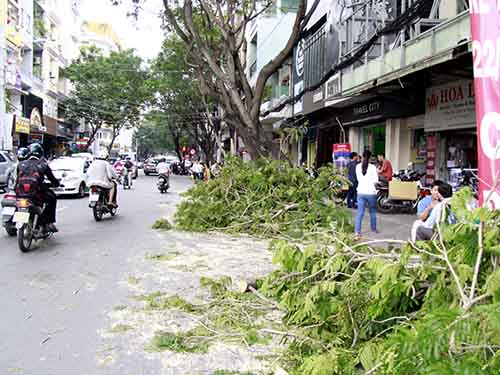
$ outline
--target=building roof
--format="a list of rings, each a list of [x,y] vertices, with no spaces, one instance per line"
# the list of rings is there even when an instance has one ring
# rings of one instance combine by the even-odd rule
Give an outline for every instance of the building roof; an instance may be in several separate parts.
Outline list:
[[[99,22],[85,21],[82,25],[82,31],[90,34],[94,34],[99,37],[112,41],[120,49],[122,44],[120,39],[116,33],[111,25],[107,23]]]

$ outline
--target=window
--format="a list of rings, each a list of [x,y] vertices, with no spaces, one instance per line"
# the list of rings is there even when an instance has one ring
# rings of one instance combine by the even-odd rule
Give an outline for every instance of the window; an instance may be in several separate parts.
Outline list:
[[[281,0],[281,6],[280,8],[281,12],[286,13],[292,12],[293,13],[297,11],[298,7],[298,0]]]
[[[42,51],[35,51],[34,55],[33,56],[33,75],[38,78],[41,79],[42,77]]]
[[[304,71],[305,69],[304,79],[306,88],[310,87],[318,83],[323,77],[325,73],[325,69],[326,35],[325,26],[322,26],[320,29],[306,39],[304,45]]]
[[[1,154],[0,155],[0,163],[5,163],[6,161],[5,157]]]
[[[10,0],[9,2],[8,0],[7,11],[7,21],[10,26],[15,26],[13,27],[19,28],[21,20],[20,19],[20,14],[18,0]]]

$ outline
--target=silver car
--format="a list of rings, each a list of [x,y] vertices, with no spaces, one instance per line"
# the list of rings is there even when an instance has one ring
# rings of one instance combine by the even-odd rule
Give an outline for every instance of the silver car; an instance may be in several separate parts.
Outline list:
[[[16,163],[14,159],[12,154],[8,151],[0,151],[0,188],[13,187],[15,182],[15,173]]]

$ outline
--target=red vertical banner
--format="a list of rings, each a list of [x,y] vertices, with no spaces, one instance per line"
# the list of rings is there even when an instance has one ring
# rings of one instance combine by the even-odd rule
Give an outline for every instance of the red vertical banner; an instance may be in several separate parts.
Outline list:
[[[426,185],[431,186],[435,180],[436,174],[436,162],[437,142],[437,138],[435,133],[428,133],[426,139],[427,144],[426,157]]]
[[[492,209],[500,209],[500,0],[470,0],[471,29],[473,42],[472,46],[473,54],[474,76],[476,99],[476,114],[478,134],[478,166],[480,199],[483,205]]]

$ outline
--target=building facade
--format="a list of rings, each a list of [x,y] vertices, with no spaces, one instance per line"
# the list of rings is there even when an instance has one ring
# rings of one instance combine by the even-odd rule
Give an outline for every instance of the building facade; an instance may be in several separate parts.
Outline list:
[[[477,137],[475,116],[470,26],[466,2],[455,0],[444,1],[434,0],[407,1],[403,0],[364,2],[346,0],[342,1],[322,1],[294,55],[294,81],[300,91],[303,87],[310,90],[295,104],[295,118],[299,113],[307,125],[307,132],[302,145],[304,159],[319,166],[332,162],[333,143],[349,143],[352,151],[363,152],[366,148],[377,154],[384,154],[393,163],[394,169],[405,168],[409,162],[427,173],[427,183],[439,178],[454,182],[458,168],[477,168]]]
[[[72,138],[74,125],[65,123],[63,116],[64,112],[61,103],[71,90],[69,82],[64,76],[63,71],[77,55],[79,34],[79,0],[2,0],[2,10],[2,18],[5,28],[1,42],[6,51],[3,75],[5,83],[5,105],[3,117],[2,147],[10,149],[26,145],[35,141],[42,143],[48,154],[54,154],[61,150],[61,145]]]

